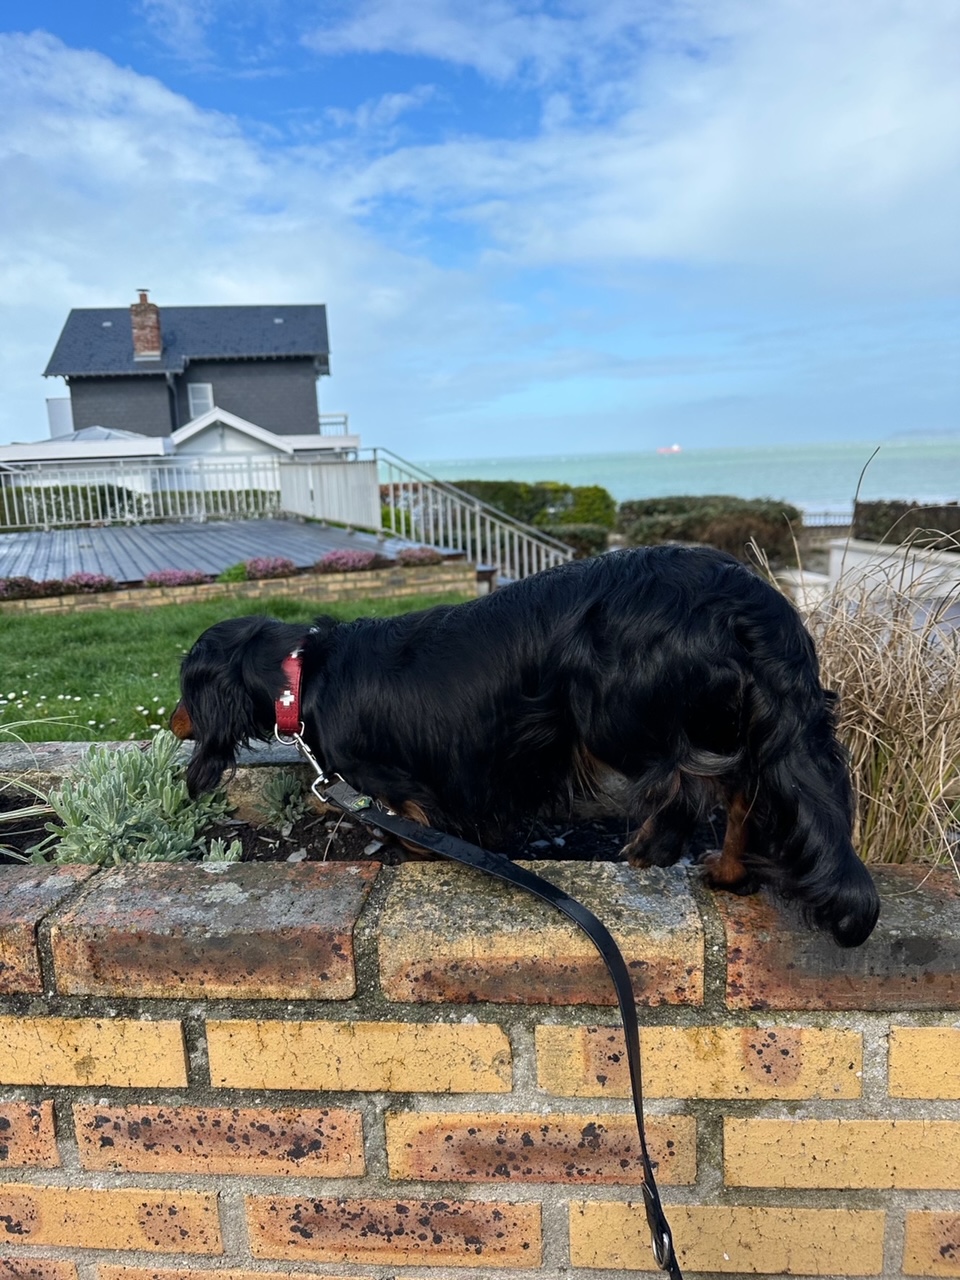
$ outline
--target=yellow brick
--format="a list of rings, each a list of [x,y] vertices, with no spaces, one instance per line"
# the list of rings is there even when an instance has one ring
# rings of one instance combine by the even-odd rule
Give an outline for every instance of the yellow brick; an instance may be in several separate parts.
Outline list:
[[[347,1022],[226,1021],[207,1023],[211,1079],[213,1087],[372,1091],[385,1090],[452,1093],[473,1092],[508,1092],[511,1086],[511,1057],[508,1039],[497,1025],[426,1024]]]
[[[798,1027],[738,1028],[707,1027],[689,1028],[645,1026],[641,1032],[641,1051],[645,1093],[652,1097],[794,1099],[859,1097],[861,1092],[862,1038],[859,1032]],[[536,1029],[539,1086],[552,1094],[573,1097],[630,1097],[630,1084],[622,1030],[617,1027],[572,1027],[544,1025]]]
[[[903,1262],[903,1274],[936,1277],[960,1277],[960,1212],[907,1212]]]
[[[0,1084],[85,1085],[110,1085],[120,1087],[184,1087],[187,1082],[186,1058],[180,1022],[172,1021],[152,1022],[126,1019],[36,1018],[0,1017]]]
[[[893,1027],[890,1032],[889,1051],[889,1091],[891,1096],[930,1099],[960,1099],[960,1028],[919,1028]]]
[[[104,1190],[11,1184],[0,1186],[0,1219],[5,1220],[7,1237],[19,1244],[106,1249],[141,1250],[170,1253],[222,1254],[216,1195],[196,1192],[168,1192],[152,1188]]]
[[[960,1122],[916,1120],[748,1120],[727,1118],[724,1123],[724,1164],[726,1184],[733,1186],[796,1188],[869,1188],[960,1189]]]
[[[666,1210],[682,1270],[692,1272],[704,1271],[752,1274],[878,1275],[882,1268],[884,1213],[875,1211],[763,1208],[724,1206],[669,1205]],[[581,1267],[656,1271],[649,1244],[649,1232],[641,1202],[629,1204],[602,1202],[576,1203],[570,1207],[570,1244],[572,1265]]]

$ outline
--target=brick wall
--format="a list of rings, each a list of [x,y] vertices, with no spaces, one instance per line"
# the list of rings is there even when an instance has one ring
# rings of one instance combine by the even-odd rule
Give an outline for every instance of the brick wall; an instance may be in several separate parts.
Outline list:
[[[245,1280],[254,1277],[540,1277],[602,1280],[652,1270],[621,1031],[608,982],[587,945],[545,905],[458,866],[301,863],[207,867],[144,866],[103,871],[0,866],[0,1277],[9,1280]],[[534,866],[600,914],[615,932],[633,977],[641,1020],[651,1148],[686,1274],[960,1276],[960,895],[953,873],[882,872],[883,922],[866,948],[842,953],[759,901],[710,896],[691,873],[543,862]]]
[[[344,573],[306,573],[286,578],[265,579],[238,583],[209,583],[178,587],[130,587],[109,591],[0,602],[0,615],[36,612],[55,614],[74,613],[98,609],[135,610],[169,604],[192,603],[218,597],[263,601],[264,597],[304,598],[322,607],[326,604],[349,600],[391,598],[452,593],[473,594],[477,588],[476,569],[465,561],[453,560],[438,565],[416,566],[394,566],[368,571]]]

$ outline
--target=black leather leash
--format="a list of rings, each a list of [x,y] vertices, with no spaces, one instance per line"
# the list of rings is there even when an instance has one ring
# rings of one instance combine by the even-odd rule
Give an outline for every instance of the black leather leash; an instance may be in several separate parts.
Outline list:
[[[310,791],[322,802],[331,804],[369,826],[390,832],[409,843],[523,889],[546,902],[575,923],[595,945],[614,984],[624,1030],[635,1117],[637,1125],[643,1173],[642,1190],[652,1249],[657,1265],[674,1280],[683,1280],[674,1249],[672,1234],[662,1206],[645,1137],[639,1029],[631,980],[622,954],[606,926],[583,905],[546,880],[497,853],[401,817],[355,789],[340,777],[328,778],[304,738],[300,709],[301,654],[297,649],[282,664],[287,684],[275,704],[277,739],[295,745],[317,775]]]
[[[559,888],[502,855],[401,817],[380,805],[370,797],[358,792],[341,779],[329,783],[321,773],[311,789],[322,802],[333,805],[369,826],[384,830],[414,845],[480,871],[541,898],[574,922],[594,943],[613,981],[622,1018],[643,1172],[642,1191],[653,1253],[658,1266],[674,1280],[682,1280],[670,1229],[661,1202],[646,1141],[644,1125],[639,1030],[631,981],[623,956],[606,926],[590,911]]]

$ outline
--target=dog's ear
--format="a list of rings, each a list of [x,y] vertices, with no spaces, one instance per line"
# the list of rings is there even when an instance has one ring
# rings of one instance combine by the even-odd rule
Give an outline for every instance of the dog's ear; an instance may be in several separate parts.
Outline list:
[[[279,661],[286,643],[293,648],[300,629],[260,617],[229,620],[213,627],[203,634],[184,659],[181,670],[182,701],[188,713],[195,747],[186,771],[188,790],[195,797],[216,787],[225,771],[235,767],[238,747],[252,739],[269,737],[272,723],[272,701],[283,678]]]
[[[191,662],[188,654],[181,677],[183,700],[189,711],[194,750],[188,763],[186,777],[189,793],[194,798],[215,788],[226,770],[235,768],[237,747],[257,735],[253,715],[253,703],[249,692],[237,678],[231,678],[231,668],[211,666],[204,662],[202,653]]]

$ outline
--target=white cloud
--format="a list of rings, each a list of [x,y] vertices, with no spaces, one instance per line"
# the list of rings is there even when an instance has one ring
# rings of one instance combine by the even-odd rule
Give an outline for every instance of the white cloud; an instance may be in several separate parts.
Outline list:
[[[217,13],[217,0],[139,0],[139,6],[154,36],[179,56],[187,61],[202,62],[210,57],[208,33]]]
[[[617,117],[599,123],[577,111],[575,98],[545,92],[541,133],[518,141],[465,136],[437,145],[398,149],[355,172],[352,191],[361,206],[399,194],[446,217],[481,226],[489,244],[518,264],[646,263],[662,260],[758,265],[861,281],[879,272],[902,279],[956,269],[956,228],[960,205],[960,85],[953,53],[960,43],[960,9],[940,3],[918,8],[888,0],[854,6],[791,0],[761,6],[712,2],[687,6],[688,42],[679,44],[676,24],[649,24],[649,42],[609,4],[581,22],[582,49],[595,54],[596,69],[615,57],[604,41],[628,40],[635,55],[607,90],[621,105]],[[347,46],[428,52],[439,58],[466,59],[492,75],[516,71],[524,56],[540,58],[533,13],[511,18],[501,2],[466,8],[436,0],[429,11],[380,0],[328,38]],[[542,59],[544,67],[558,65],[560,53]],[[513,44],[510,34],[519,26],[526,33]]]
[[[418,85],[408,92],[388,93],[361,103],[359,107],[351,110],[332,107],[326,109],[326,116],[339,128],[353,128],[360,132],[378,131],[390,127],[403,115],[421,109],[434,98],[437,89],[431,85]]]
[[[506,0],[481,0],[466,6],[452,0],[421,0],[414,6],[403,0],[368,0],[340,24],[326,24],[304,35],[304,44],[327,55],[348,52],[387,52],[425,56],[472,67],[497,80],[510,79],[522,66],[534,66],[541,74],[555,71],[576,46],[578,24],[570,18],[549,15],[538,6],[519,6]]]
[[[857,377],[920,369],[934,388],[945,376],[919,356],[926,313],[958,276],[960,86],[951,63],[960,21],[953,3],[870,0],[851,6],[812,0],[566,3],[562,8],[487,0],[473,7],[433,0],[426,8],[375,0],[316,40],[322,51],[389,50],[474,68],[493,82],[505,109],[517,94],[540,105],[526,134],[415,133],[449,88],[401,82],[336,118],[345,135],[313,146],[285,146],[93,52],[71,49],[45,34],[0,37],[0,440],[43,435],[42,397],[58,391],[38,378],[70,306],[126,304],[143,284],[160,304],[325,301],[330,305],[334,379],[322,389],[326,408],[350,410],[365,438],[415,454],[472,451],[450,443],[451,422],[490,423],[487,445],[514,445],[524,416],[501,417],[505,405],[532,399],[616,402],[626,424],[653,401],[667,407],[682,384],[685,404],[749,395],[750,377],[818,380],[831,337],[848,342],[840,324],[823,324],[824,310],[858,312],[879,351],[863,356]],[[189,36],[189,12],[174,0],[150,0],[172,36]],[[784,335],[775,355],[754,339],[785,321],[802,332]],[[404,135],[441,140],[398,146],[400,120]],[[199,41],[213,11],[197,9]],[[898,299],[909,295],[914,313],[897,312]],[[549,411],[537,429],[549,440]],[[321,137],[326,104],[315,109]]]

